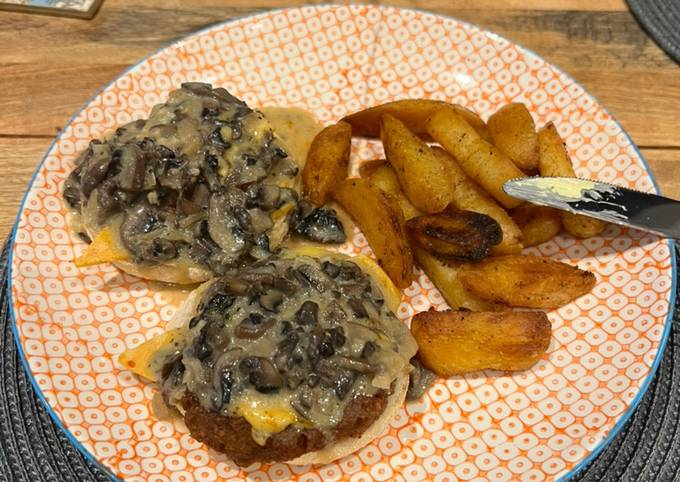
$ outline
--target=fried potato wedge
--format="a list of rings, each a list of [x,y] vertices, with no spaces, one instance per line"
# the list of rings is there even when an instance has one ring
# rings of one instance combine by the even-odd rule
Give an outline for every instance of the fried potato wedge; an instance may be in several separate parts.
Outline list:
[[[498,313],[457,311],[430,311],[416,314],[412,320],[411,331],[419,347],[418,355],[423,365],[443,377],[459,375],[484,369],[507,370],[511,371],[528,369],[541,359],[548,348],[551,340],[552,327],[545,313],[540,311],[502,312]]]
[[[539,161],[539,172],[541,176],[575,177],[575,172],[567,150],[553,123],[551,122],[538,131]],[[606,224],[599,220],[566,212],[561,212],[562,222],[566,231],[573,236],[579,238],[588,238],[601,234]]]
[[[360,168],[360,174],[372,184],[393,197],[399,204],[406,220],[413,218],[422,214],[410,201],[402,191],[396,174],[390,165],[383,161],[379,164],[375,161],[370,161],[368,166],[365,165]]]
[[[504,303],[510,306],[547,309],[558,308],[587,293],[595,286],[596,279],[594,274],[570,265],[544,257],[519,255],[509,255],[495,258],[489,258],[479,263],[464,265],[460,271],[460,278],[464,286],[471,292],[481,298],[493,302]]]
[[[74,260],[74,264],[79,268],[117,261],[129,261],[131,258],[129,251],[123,246],[114,230],[109,225],[100,230],[91,243],[81,255]]]
[[[363,178],[367,178],[370,176],[380,168],[387,165],[387,161],[384,159],[375,159],[368,161],[362,162],[359,167],[359,176]],[[398,179],[397,184],[398,186]]]
[[[510,215],[520,228],[522,232],[523,243],[525,247],[534,246],[550,240],[560,232],[562,225],[560,213],[557,210],[546,207],[534,205],[529,203],[524,203],[510,211]]]
[[[502,238],[502,232],[498,223],[487,215],[470,211],[459,211],[449,210],[445,213],[419,216],[407,221],[406,225],[412,240],[425,250],[438,256],[461,258],[473,261],[479,261],[485,258],[492,247],[499,244]]]
[[[476,113],[460,105],[429,99],[404,99],[372,107],[347,116],[342,120],[352,125],[354,135],[372,138],[378,137],[380,133],[380,120],[383,115],[389,114],[397,118],[407,126],[410,131],[419,136],[430,139],[425,127],[425,121],[434,110],[443,106],[449,106],[465,118],[470,125],[476,130],[481,137],[491,142],[491,135],[486,124]]]
[[[454,309],[466,309],[472,311],[499,311],[505,308],[501,305],[488,302],[478,297],[465,288],[459,278],[460,262],[448,260],[445,261],[427,252],[416,245],[412,248],[417,263],[434,285],[438,288],[448,305]]]
[[[433,112],[426,122],[428,133],[447,151],[456,159],[465,173],[477,183],[503,206],[509,209],[520,204],[519,200],[507,195],[503,190],[503,183],[507,180],[524,177],[524,173],[514,165],[512,161],[496,147],[482,138],[463,117],[451,108],[443,107]]]
[[[520,103],[511,103],[502,107],[488,119],[487,124],[492,136],[493,144],[501,150],[519,168],[526,171],[535,171],[538,167],[538,143],[535,125],[532,117],[524,104]]]
[[[333,187],[346,178],[347,174],[351,147],[352,128],[348,123],[340,121],[321,130],[312,141],[302,173],[305,195],[315,205],[324,205],[330,198],[330,193]]]
[[[333,192],[334,198],[355,221],[365,236],[377,259],[379,264],[389,276],[396,286],[403,289],[411,284],[413,273],[413,255],[407,239],[404,216],[396,200],[380,189],[363,179],[347,179],[338,185]]]
[[[469,178],[451,155],[439,147],[434,147],[433,152],[439,157],[449,163],[449,172],[454,194],[451,205],[447,209],[472,211],[488,215],[500,225],[502,232],[502,241],[491,249],[491,255],[499,255],[519,253],[523,248],[521,230],[506,211],[492,198],[480,188]]]
[[[393,167],[403,191],[414,206],[423,212],[432,213],[440,212],[451,202],[453,195],[453,188],[449,179],[449,166],[435,155],[427,144],[409,130],[402,122],[392,115],[386,114],[381,119],[381,129],[380,134],[388,163]]]

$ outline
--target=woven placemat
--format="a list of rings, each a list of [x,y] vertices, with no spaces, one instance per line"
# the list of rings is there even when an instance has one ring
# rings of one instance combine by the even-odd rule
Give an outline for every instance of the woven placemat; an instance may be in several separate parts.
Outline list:
[[[627,0],[632,13],[654,41],[676,61],[680,63],[680,0]]]
[[[110,481],[107,472],[89,461],[76,449],[53,420],[36,396],[24,370],[16,348],[11,326],[7,293],[7,246],[4,246],[0,260],[2,272],[2,287],[0,291],[0,328],[2,353],[0,359],[0,395],[0,481],[32,482],[45,481],[71,482]],[[663,481],[680,480],[680,435],[677,431],[680,412],[680,326],[678,322],[680,311],[676,305],[673,328],[670,339],[657,375],[635,413],[614,440],[591,465],[571,480],[580,481]]]

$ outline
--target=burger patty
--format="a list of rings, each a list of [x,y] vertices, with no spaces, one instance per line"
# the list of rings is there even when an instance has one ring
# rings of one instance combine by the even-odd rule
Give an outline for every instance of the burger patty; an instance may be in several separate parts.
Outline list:
[[[239,465],[246,466],[256,462],[288,461],[310,452],[319,450],[332,443],[348,437],[356,438],[362,435],[373,422],[378,419],[387,406],[388,394],[386,390],[381,390],[371,396],[356,395],[345,407],[341,421],[335,428],[324,433],[317,429],[303,429],[291,426],[278,433],[271,435],[264,446],[257,444],[251,436],[252,426],[242,417],[225,416],[204,409],[192,393],[186,392],[182,402],[185,411],[184,420],[192,436],[215,450],[226,454]]]

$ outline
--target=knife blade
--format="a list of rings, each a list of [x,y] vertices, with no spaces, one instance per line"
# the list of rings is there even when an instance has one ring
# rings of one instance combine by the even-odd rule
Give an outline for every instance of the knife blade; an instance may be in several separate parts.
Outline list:
[[[680,202],[667,198],[597,181],[576,178],[556,177],[532,177],[511,180],[504,183],[503,189],[508,195],[535,204],[554,208],[599,219],[608,222],[652,232],[667,237],[680,239]]]

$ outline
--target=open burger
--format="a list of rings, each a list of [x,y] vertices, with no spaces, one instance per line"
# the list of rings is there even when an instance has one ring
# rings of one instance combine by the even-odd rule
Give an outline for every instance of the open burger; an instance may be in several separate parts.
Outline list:
[[[224,89],[201,83],[186,83],[170,94],[166,102],[155,106],[147,119],[140,119],[123,126],[101,140],[93,140],[77,159],[75,167],[64,183],[63,195],[70,212],[70,226],[92,244],[76,262],[79,267],[111,261],[125,271],[144,278],[184,284],[200,282],[225,273],[236,265],[266,258],[279,246],[288,233],[292,220],[321,242],[344,242],[342,224],[327,210],[301,210],[298,200],[300,160],[293,160],[262,112],[252,109]],[[311,222],[320,224],[319,228],[307,226]]]
[[[184,302],[167,332],[120,356],[121,365],[157,383],[165,405],[177,408],[192,436],[244,466],[256,462],[285,461],[295,464],[326,463],[356,451],[380,434],[403,403],[409,385],[410,361],[418,349],[409,331],[393,314],[400,301],[400,293],[378,266],[368,258],[361,256],[352,258],[313,248],[291,251],[222,276],[200,286]]]

